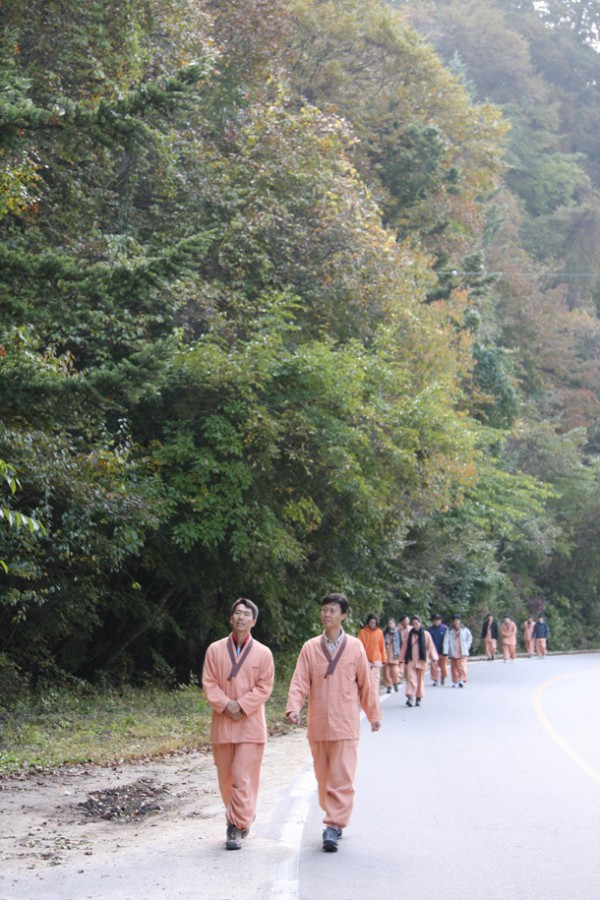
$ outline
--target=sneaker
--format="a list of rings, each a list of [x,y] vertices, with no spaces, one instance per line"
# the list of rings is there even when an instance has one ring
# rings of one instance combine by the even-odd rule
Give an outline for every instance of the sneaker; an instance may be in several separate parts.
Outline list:
[[[338,848],[338,840],[340,840],[342,836],[342,829],[330,825],[325,828],[323,832],[323,850],[326,852],[337,852]]]
[[[408,707],[412,707],[412,700],[410,697],[406,699],[406,704]]]
[[[432,681],[432,682],[431,686],[433,687],[437,686],[438,682],[436,681]]]
[[[238,850],[242,848],[241,840],[243,836],[242,831],[233,824],[227,824],[226,843],[225,845],[227,850]],[[246,834],[248,831],[246,828]]]
[[[465,687],[464,686],[464,683],[461,681],[458,682],[458,687],[461,688]]]

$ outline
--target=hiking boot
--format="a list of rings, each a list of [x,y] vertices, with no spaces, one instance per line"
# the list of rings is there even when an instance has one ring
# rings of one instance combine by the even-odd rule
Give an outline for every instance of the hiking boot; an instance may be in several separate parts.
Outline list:
[[[323,850],[326,852],[337,852],[338,848],[338,840],[340,840],[342,836],[342,829],[330,825],[325,828],[323,832]]]
[[[226,834],[226,843],[225,845],[227,850],[239,850],[242,846],[241,840],[243,835],[242,831],[233,824],[228,824]]]

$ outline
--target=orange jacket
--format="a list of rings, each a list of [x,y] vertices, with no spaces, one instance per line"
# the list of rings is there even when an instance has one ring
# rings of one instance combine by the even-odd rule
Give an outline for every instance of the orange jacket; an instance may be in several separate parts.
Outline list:
[[[381,720],[381,709],[378,692],[374,689],[364,648],[358,639],[347,635],[347,643],[333,674],[324,677],[328,667],[328,660],[322,648],[322,636],[308,640],[301,649],[289,690],[286,713],[300,712],[308,696],[308,721],[307,734],[309,741],[358,740],[360,733],[360,705],[370,723]]]
[[[383,664],[387,661],[387,657],[383,632],[380,628],[371,629],[367,624],[359,632],[357,636],[365,648],[367,658],[370,663],[379,663]]]
[[[267,647],[254,639],[248,654],[235,677],[229,678],[233,666],[227,643],[232,641],[231,635],[210,645],[207,650],[202,673],[202,687],[212,710],[210,737],[211,743],[265,743],[267,739],[265,704],[272,691],[274,679],[274,666],[272,653]],[[246,715],[236,722],[223,712],[231,699],[237,700]]]

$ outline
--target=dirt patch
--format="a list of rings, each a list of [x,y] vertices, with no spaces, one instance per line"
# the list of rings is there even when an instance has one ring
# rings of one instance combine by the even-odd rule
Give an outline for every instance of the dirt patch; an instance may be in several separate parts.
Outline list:
[[[130,784],[101,791],[95,791],[90,793],[87,800],[77,804],[89,819],[104,819],[128,822],[159,811],[163,808],[161,802],[169,792],[169,786],[157,784],[148,778],[142,778]]]

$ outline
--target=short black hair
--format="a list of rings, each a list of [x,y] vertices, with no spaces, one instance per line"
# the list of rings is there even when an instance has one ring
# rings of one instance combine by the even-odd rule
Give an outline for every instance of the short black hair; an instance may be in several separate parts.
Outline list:
[[[232,606],[230,615],[234,615],[233,614],[236,608],[240,605],[244,605],[252,611],[254,621],[258,619],[259,611],[257,605],[252,601],[247,598],[239,597],[234,602]]]
[[[331,592],[322,599],[320,605],[323,606],[327,604],[336,603],[340,606],[343,613],[347,613],[348,609],[348,600],[345,594],[337,592]]]

